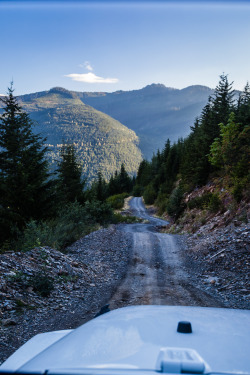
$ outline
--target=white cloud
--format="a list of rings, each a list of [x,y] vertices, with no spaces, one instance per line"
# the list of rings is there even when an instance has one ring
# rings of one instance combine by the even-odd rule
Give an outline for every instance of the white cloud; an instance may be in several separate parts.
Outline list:
[[[88,83],[117,83],[119,80],[116,78],[106,78],[100,77],[94,74],[94,73],[88,72],[90,73],[82,74],[71,74],[65,75],[65,76],[70,78],[75,81],[83,82]]]
[[[91,65],[89,61],[85,61],[84,63],[79,64],[80,69],[81,68],[84,68],[89,71],[93,71],[93,67]]]
[[[93,67],[91,65],[88,61],[85,61],[84,66],[88,71],[93,71]]]

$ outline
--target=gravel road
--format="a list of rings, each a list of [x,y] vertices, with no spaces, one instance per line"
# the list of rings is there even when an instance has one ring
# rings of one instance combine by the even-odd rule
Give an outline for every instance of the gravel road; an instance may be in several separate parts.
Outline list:
[[[177,236],[158,232],[159,227],[165,226],[169,223],[161,219],[150,216],[147,212],[141,198],[133,198],[130,202],[130,209],[134,215],[147,220],[148,224],[133,224],[120,226],[120,230],[131,233],[133,239],[132,254],[126,278],[122,282],[109,302],[111,309],[129,305],[147,304],[166,305],[183,305],[223,307],[223,302],[201,290],[192,281],[192,276],[183,263],[183,249]]]
[[[24,253],[8,252],[0,255],[0,363],[3,361],[30,338],[38,333],[56,330],[75,328],[93,318],[103,305],[109,303],[111,309],[130,305],[151,304],[202,306],[221,307],[244,307],[245,305],[237,305],[237,300],[226,294],[227,300],[220,294],[216,293],[216,283],[207,288],[201,273],[203,261],[196,258],[197,252],[191,257],[186,242],[186,236],[165,234],[160,232],[161,228],[167,225],[167,222],[149,215],[142,202],[141,198],[132,198],[129,209],[131,213],[144,219],[144,223],[138,224],[122,224],[94,232],[76,242],[69,248],[66,255],[50,248],[40,248]],[[48,276],[54,281],[54,288],[49,297],[42,297],[31,288],[26,285],[26,278],[41,272],[45,266]]]

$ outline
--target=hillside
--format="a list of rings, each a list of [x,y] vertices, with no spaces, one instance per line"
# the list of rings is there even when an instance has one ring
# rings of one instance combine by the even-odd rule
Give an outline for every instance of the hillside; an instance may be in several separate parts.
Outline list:
[[[209,95],[213,95],[213,90],[205,86],[196,85],[185,88],[181,90],[167,87],[161,84],[151,84],[142,89],[130,91],[118,91],[113,93],[97,92],[74,93],[86,104],[88,104],[101,111],[108,114],[136,132],[140,140],[139,146],[145,158],[150,158],[157,149],[162,149],[168,137],[171,141],[175,141],[180,137],[184,137],[188,135],[196,117],[200,115],[202,109],[206,103]]]
[[[97,170],[101,169],[105,178],[109,178],[120,166],[123,161],[127,171],[131,174],[135,173],[141,160],[141,152],[145,158],[150,158],[157,149],[162,149],[167,139],[174,141],[181,137],[185,137],[189,132],[195,118],[199,115],[202,108],[213,91],[206,86],[191,86],[181,90],[169,88],[161,84],[152,84],[140,90],[126,91],[118,91],[113,93],[97,92],[78,92],[68,91],[62,88],[54,88],[49,91],[41,92],[20,96],[21,104],[30,115],[33,120],[37,121],[34,131],[39,132],[46,137],[50,152],[50,161],[58,160],[58,152],[63,139],[75,142],[85,175],[91,180],[96,174]]]
[[[52,163],[58,159],[59,151],[63,140],[72,142],[76,147],[78,156],[82,164],[84,175],[90,180],[96,176],[98,170],[100,169],[106,179],[119,170],[122,162],[124,163],[127,171],[131,174],[136,173],[141,159],[141,153],[138,147],[138,138],[134,132],[109,116],[85,104],[78,98],[76,94],[60,88],[54,88],[49,91],[26,95],[19,97],[22,106],[30,115],[35,122],[34,132],[40,133],[47,138],[46,143],[49,149],[49,158]]]

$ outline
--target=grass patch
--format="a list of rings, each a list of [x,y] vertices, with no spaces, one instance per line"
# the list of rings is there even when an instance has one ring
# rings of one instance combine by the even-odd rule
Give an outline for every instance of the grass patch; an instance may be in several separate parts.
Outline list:
[[[119,213],[115,213],[113,217],[113,223],[116,224],[122,223],[126,224],[141,223],[143,220],[137,217],[128,215],[123,215]]]

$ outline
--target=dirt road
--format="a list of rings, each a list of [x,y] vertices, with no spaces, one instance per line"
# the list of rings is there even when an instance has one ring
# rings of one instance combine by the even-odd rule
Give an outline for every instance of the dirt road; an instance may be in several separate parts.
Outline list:
[[[145,304],[162,305],[185,305],[204,306],[223,307],[223,303],[215,298],[207,294],[192,283],[192,269],[184,268],[182,257],[183,250],[177,244],[177,237],[169,234],[160,233],[156,230],[160,226],[167,225],[166,221],[150,216],[147,212],[141,198],[133,198],[130,202],[130,208],[135,216],[148,220],[149,224],[134,224],[121,226],[120,230],[132,233],[133,239],[133,246],[129,268],[126,277],[121,284],[109,302],[111,309],[131,305]]]

